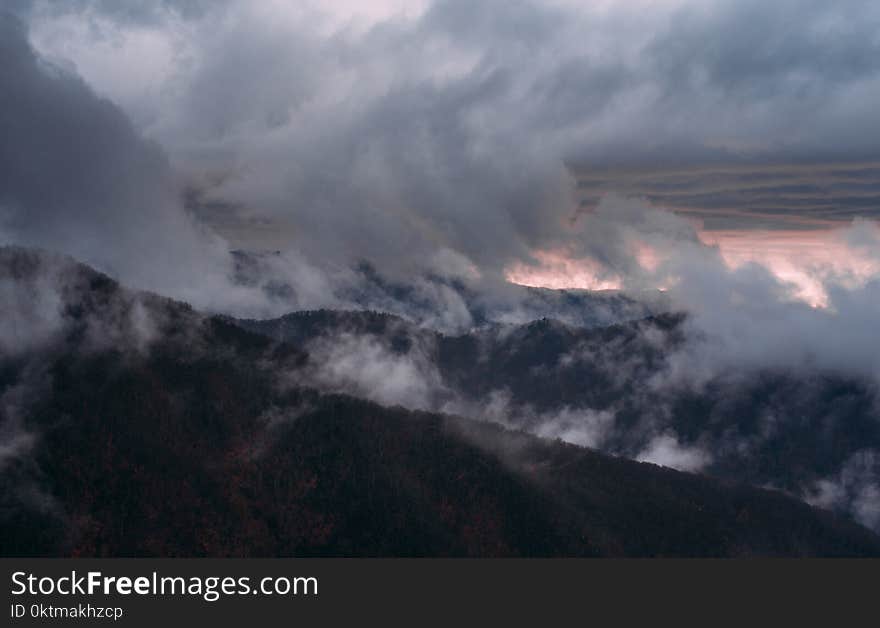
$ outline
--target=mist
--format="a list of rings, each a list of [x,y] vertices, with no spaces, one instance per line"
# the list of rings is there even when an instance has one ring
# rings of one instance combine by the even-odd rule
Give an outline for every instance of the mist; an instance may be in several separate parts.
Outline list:
[[[720,416],[765,378],[782,377],[805,400],[812,383],[845,380],[875,396],[880,370],[876,325],[880,311],[880,237],[877,226],[879,149],[873,132],[880,121],[880,9],[876,2],[752,1],[597,3],[589,9],[567,1],[441,0],[403,5],[394,1],[355,11],[345,3],[223,2],[34,2],[11,2],[0,23],[0,243],[70,255],[130,287],[187,302],[200,311],[260,320],[309,309],[368,310],[395,313],[421,333],[407,351],[393,350],[380,338],[347,332],[306,342],[312,369],[284,374],[326,392],[353,394],[379,403],[476,417],[543,436],[688,471],[711,470],[765,446],[792,405],[772,399],[759,408],[756,434],[716,434],[711,411],[700,429],[680,430],[675,417],[683,396],[715,393]],[[588,363],[618,400],[538,407],[501,385],[478,400],[448,382],[437,359],[436,342],[472,333],[489,347],[543,318],[578,330],[632,324],[634,337],[600,348],[581,339],[544,372]],[[5,357],[29,354],[61,340],[70,323],[64,304],[81,285],[58,264],[29,279],[0,275],[0,349]],[[804,261],[798,269],[816,292],[813,300],[768,262],[733,263],[703,237],[712,220],[747,231],[754,217],[827,232],[849,264]],[[877,528],[877,451],[867,447],[795,489],[815,504],[844,509]],[[163,327],[139,297],[116,302],[87,329],[88,346],[146,352]],[[511,283],[511,277],[559,271],[547,261],[578,270],[596,286],[615,286],[612,294],[531,290]],[[31,436],[20,429],[14,408],[34,387],[5,391],[2,461],[27,450]],[[828,193],[805,187],[803,171],[858,171]],[[745,195],[701,172],[709,168],[746,169],[752,191]],[[681,313],[675,332],[636,320]],[[696,177],[694,187],[650,174],[658,170]],[[831,412],[821,418],[832,427],[843,419]],[[787,194],[785,203],[768,202],[774,191]]]

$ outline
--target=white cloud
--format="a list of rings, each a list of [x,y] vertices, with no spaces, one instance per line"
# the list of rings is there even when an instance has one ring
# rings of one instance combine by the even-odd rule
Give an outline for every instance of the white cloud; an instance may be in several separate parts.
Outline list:
[[[700,470],[711,462],[711,454],[698,448],[683,445],[672,435],[665,434],[657,437],[650,442],[643,452],[636,457],[637,461],[647,462],[680,470],[694,472]]]

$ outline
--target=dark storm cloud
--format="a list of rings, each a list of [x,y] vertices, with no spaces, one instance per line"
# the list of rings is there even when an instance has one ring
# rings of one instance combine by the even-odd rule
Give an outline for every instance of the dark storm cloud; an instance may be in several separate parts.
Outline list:
[[[597,259],[616,274],[640,273],[632,249],[645,230],[658,229],[665,246],[691,245],[696,239],[688,225],[614,200],[599,219],[579,210],[574,177],[600,176],[607,184],[583,188],[589,205],[616,190],[707,218],[711,226],[729,228],[742,218],[793,214],[819,225],[833,217],[869,216],[875,210],[871,174],[850,183],[784,178],[763,182],[696,177],[696,183],[655,176],[657,187],[635,176],[620,184],[623,166],[734,166],[753,171],[773,162],[814,162],[844,154],[852,160],[876,149],[865,130],[877,121],[880,81],[872,63],[880,12],[868,1],[838,4],[730,2],[614,5],[587,10],[566,2],[468,2],[445,0],[430,3],[424,12],[405,18],[393,12],[366,24],[333,14],[329,4],[228,2],[200,11],[163,10],[139,21],[96,2],[63,6],[37,2],[30,18],[33,39],[49,58],[65,58],[101,92],[130,105],[145,133],[161,143],[198,198],[199,216],[233,238],[235,230],[272,230],[304,259],[343,266],[368,258],[384,273],[448,272],[437,260],[473,265],[485,276],[498,278],[513,263],[531,264],[533,250],[550,249]],[[114,56],[132,61],[129,46],[142,53],[126,75],[110,73]],[[138,67],[148,68],[157,89],[139,92]],[[631,223],[624,231],[606,217],[611,206]],[[91,27],[76,30],[78,10]]]
[[[876,63],[880,12],[872,2],[727,2],[662,4],[648,9],[627,3],[593,11],[562,3],[436,1],[412,20],[390,16],[363,28],[324,16],[320,5],[225,3],[204,11],[183,2],[143,16],[139,26],[168,37],[183,51],[167,69],[166,86],[152,103],[137,98],[138,116],[151,120],[146,130],[170,150],[174,162],[197,179],[205,170],[223,175],[210,192],[218,201],[242,208],[243,216],[271,218],[290,226],[291,241],[311,258],[369,257],[387,270],[406,260],[418,261],[425,249],[452,248],[491,274],[529,256],[530,249],[566,246],[568,219],[576,209],[566,163],[578,172],[610,167],[815,162],[880,157],[868,129],[877,124],[880,85]],[[760,212],[865,215],[877,210],[870,191],[768,190],[744,203],[738,194],[656,193],[641,185],[649,200],[682,209],[750,209]],[[80,5],[123,43],[133,18],[131,9],[90,2],[70,5],[39,4],[32,20],[37,31],[59,13],[70,17]],[[630,192],[611,175],[611,191]],[[568,242],[576,254],[590,246]],[[141,116],[140,108],[153,106],[153,115]]]
[[[856,160],[878,155],[876,144],[863,132],[877,121],[878,71],[880,12],[875,3],[856,0],[840,3],[782,1],[770,3],[748,0],[741,2],[688,3],[673,13],[667,27],[657,32],[641,55],[649,80],[655,87],[655,131],[674,160],[754,162],[786,161],[811,162],[835,159]]]
[[[0,76],[3,102],[2,133],[4,140],[0,149],[0,194],[7,211],[5,225],[38,240],[44,237],[61,238],[69,229],[75,229],[84,212],[96,212],[94,224],[134,231],[143,225],[126,226],[129,221],[152,220],[142,210],[124,214],[118,206],[153,205],[169,194],[170,171],[160,151],[138,138],[121,111],[108,102],[99,100],[79,79],[40,62],[27,43],[23,27],[8,15],[1,23],[0,52],[3,70]],[[16,211],[19,206],[30,211]]]
[[[781,97],[790,100],[805,96],[827,98],[827,88],[860,80],[877,73],[876,55],[880,50],[876,35],[878,13],[875,4],[858,0],[832,4],[814,0],[785,0],[769,3],[747,0],[736,2],[710,2],[678,11],[668,30],[656,38],[648,49],[656,67],[664,71],[668,93],[673,94],[677,89],[708,88],[719,90],[739,104],[749,104]]]
[[[122,111],[110,102],[96,96],[78,77],[43,60],[30,48],[22,22],[8,12],[0,15],[0,153],[0,237],[2,241],[65,252],[115,275],[136,287],[153,289],[208,306],[246,298],[225,280],[232,266],[226,245],[195,222],[180,206],[174,176],[160,147],[140,137]]]

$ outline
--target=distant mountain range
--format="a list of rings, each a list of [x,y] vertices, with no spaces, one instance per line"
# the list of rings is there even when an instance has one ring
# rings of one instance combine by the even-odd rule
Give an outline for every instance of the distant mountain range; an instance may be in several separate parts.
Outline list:
[[[669,348],[682,340],[682,316],[669,314],[600,328],[579,328],[544,319],[523,325],[486,324],[464,335],[444,335],[398,317],[370,312],[303,311],[270,321],[242,321],[199,313],[186,304],[124,288],[110,278],[68,259],[21,248],[0,248],[0,280],[6,324],[0,338],[0,555],[110,556],[880,556],[880,537],[842,515],[815,508],[786,494],[747,485],[769,483],[794,493],[825,477],[842,477],[858,452],[880,442],[865,383],[828,379],[802,380],[771,373],[737,385],[717,381],[700,394],[658,392],[647,385]],[[679,446],[705,450],[707,476],[681,472],[561,441],[582,441],[607,452],[636,457],[672,437]],[[791,409],[768,435],[756,419],[769,408]],[[731,454],[724,443],[751,443]],[[662,426],[656,409],[673,411]]]
[[[437,274],[423,273],[406,281],[385,276],[369,263],[362,262],[338,276],[323,301],[335,303],[337,309],[373,311],[391,314],[413,323],[451,333],[460,333],[488,325],[503,324],[521,324],[547,316],[576,327],[599,327],[623,321],[640,319],[669,308],[662,292],[645,292],[636,299],[614,290],[557,290],[525,286],[504,282],[484,285],[477,281],[467,281]],[[289,263],[280,252],[255,252],[234,251],[235,279],[240,284],[261,287],[275,304],[301,310],[308,308],[310,299],[303,299],[296,287],[277,273],[277,264]]]
[[[685,342],[685,315],[671,313],[599,328],[579,328],[544,319],[521,325],[494,325],[454,337],[435,332],[379,312],[297,312],[274,320],[235,322],[245,329],[312,349],[319,370],[328,356],[341,360],[369,348],[388,365],[410,363],[432,391],[414,404],[404,389],[397,402],[430,410],[462,413],[541,435],[560,438],[625,457],[651,459],[729,479],[782,490],[853,515],[866,524],[880,527],[880,419],[874,382],[831,374],[777,370],[725,373],[697,386],[668,380],[668,357]],[[369,395],[364,382],[344,372],[329,380],[339,392]]]

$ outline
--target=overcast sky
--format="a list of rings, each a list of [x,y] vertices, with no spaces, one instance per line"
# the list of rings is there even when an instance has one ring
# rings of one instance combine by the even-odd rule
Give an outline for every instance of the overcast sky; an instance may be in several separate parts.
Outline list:
[[[3,53],[19,59],[1,69],[10,86],[27,84],[33,89],[6,105],[7,160],[24,169],[5,185],[5,229],[19,240],[50,245],[75,230],[79,244],[63,241],[64,249],[114,269],[156,240],[175,240],[169,263],[220,265],[217,251],[229,246],[292,248],[316,263],[369,259],[385,270],[429,266],[436,257],[501,277],[514,265],[540,265],[542,251],[596,261],[612,276],[630,273],[634,251],[608,232],[608,210],[595,214],[603,199],[638,199],[634,207],[673,209],[685,223],[623,212],[630,223],[690,242],[708,230],[723,234],[743,229],[815,230],[875,217],[880,199],[880,148],[874,131],[880,121],[880,5],[872,1],[755,0],[577,2],[561,0],[387,0],[373,2],[14,0]],[[60,185],[42,186],[53,167]],[[46,147],[55,142],[56,161],[46,162]]]

